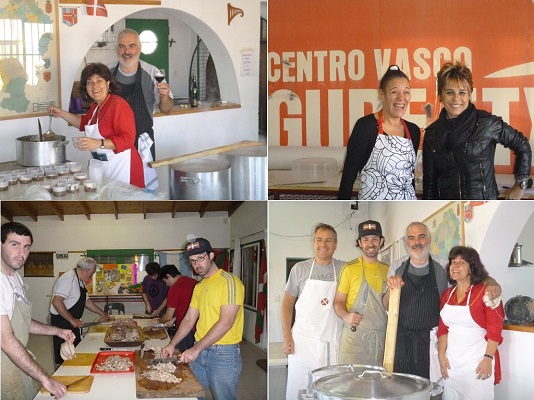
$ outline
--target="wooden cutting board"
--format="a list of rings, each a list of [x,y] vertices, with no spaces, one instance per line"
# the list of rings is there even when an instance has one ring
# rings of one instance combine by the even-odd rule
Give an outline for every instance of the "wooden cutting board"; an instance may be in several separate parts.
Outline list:
[[[80,382],[72,386],[67,389],[67,393],[88,393],[90,390],[94,380],[94,376],[90,375],[75,375],[71,376],[53,376],[54,379],[64,384],[64,385],[68,385],[73,382],[82,378],[85,376],[89,376],[87,378]],[[43,388],[41,388],[40,393],[50,393]]]
[[[206,397],[205,391],[187,364],[178,364],[178,367],[174,375],[183,380],[179,383],[170,383],[151,381],[141,375],[150,369],[147,361],[154,358],[152,351],[145,351],[143,359],[140,358],[140,350],[135,350],[135,357],[136,398],[163,398],[186,397]],[[175,351],[175,356],[179,356],[179,351]]]
[[[91,366],[96,358],[97,354],[95,353],[76,353],[76,358],[69,360],[64,361],[62,365],[65,366]]]
[[[89,333],[106,333],[106,332],[110,327],[110,325],[108,324],[106,325],[97,325],[89,327],[88,332]]]
[[[147,329],[143,328],[143,332],[145,336],[145,339],[167,339],[168,336],[166,331],[165,328],[163,328]]]

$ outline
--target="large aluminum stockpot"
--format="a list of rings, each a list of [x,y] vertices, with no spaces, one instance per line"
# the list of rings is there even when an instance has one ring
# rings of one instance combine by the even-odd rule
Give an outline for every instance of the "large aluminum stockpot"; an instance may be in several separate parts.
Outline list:
[[[231,166],[232,200],[267,200],[267,146],[257,146],[238,149],[225,153],[229,159]]]
[[[369,370],[362,373],[348,372],[321,378],[315,381],[312,385],[312,390],[315,399],[320,400],[430,400],[432,384],[428,379],[414,375],[395,373],[391,373],[373,370]]]
[[[341,364],[335,365],[328,366],[313,370],[308,373],[308,393],[313,393],[313,388],[312,386],[315,381],[323,377],[335,375],[348,372],[360,374],[366,371],[379,371],[386,372],[387,370],[380,366],[363,365],[351,364]]]
[[[69,142],[64,135],[55,135],[55,140],[39,141],[35,141],[35,135],[28,135],[17,138],[16,147],[17,159],[17,163],[22,166],[42,166],[66,162],[66,146]]]
[[[170,169],[170,198],[174,200],[231,200],[231,191],[230,164],[225,157],[195,159],[173,164]]]

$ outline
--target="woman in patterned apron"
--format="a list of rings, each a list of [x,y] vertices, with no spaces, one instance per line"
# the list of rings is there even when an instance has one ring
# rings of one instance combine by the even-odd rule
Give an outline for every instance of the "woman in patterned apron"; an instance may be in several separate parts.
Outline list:
[[[503,341],[502,334],[504,315],[502,300],[493,307],[486,306],[483,299],[485,291],[484,279],[488,277],[488,273],[481,261],[477,251],[469,247],[457,246],[450,251],[447,270],[450,282],[457,284],[442,294],[440,318],[438,329],[438,354],[442,375],[444,379],[444,400],[459,400],[463,399],[494,400],[494,385],[499,383],[501,376],[499,354],[496,347]]]
[[[417,154],[420,138],[420,130],[418,126],[402,119],[410,102],[411,97],[408,77],[395,65],[391,65],[380,82],[379,97],[384,106],[379,112],[362,117],[356,122],[349,139],[338,195],[338,199],[351,199],[354,183],[358,174],[362,176],[357,198],[364,200],[385,199],[397,200],[402,199],[416,199],[414,173],[417,161]]]
[[[145,188],[142,160],[134,145],[136,134],[134,114],[127,102],[116,94],[121,88],[114,80],[108,67],[100,63],[90,63],[82,71],[80,81],[80,92],[85,98],[90,97],[94,101],[86,114],[81,116],[70,113],[55,107],[51,107],[54,116],[62,118],[74,126],[78,126],[81,131],[85,131],[85,136],[78,139],[75,145],[78,150],[85,151],[91,151],[92,158],[104,161],[104,177],[113,180],[122,181],[141,188]]]

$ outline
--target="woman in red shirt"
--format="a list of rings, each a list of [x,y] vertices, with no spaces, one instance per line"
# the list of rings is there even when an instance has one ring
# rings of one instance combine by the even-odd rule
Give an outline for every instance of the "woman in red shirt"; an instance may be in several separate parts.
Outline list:
[[[127,102],[119,96],[120,86],[112,76],[108,67],[101,63],[90,63],[82,71],[80,79],[80,91],[82,96],[93,100],[88,112],[82,116],[70,113],[55,107],[51,107],[54,116],[62,118],[74,126],[79,127],[80,131],[85,131],[85,135],[76,142],[75,146],[78,150],[91,152],[92,158],[104,161],[104,176],[112,180],[119,180],[143,188],[145,187],[142,160],[134,145],[136,134],[134,114]]]
[[[469,247],[457,246],[450,250],[448,270],[449,281],[455,285],[442,294],[440,318],[438,328],[438,354],[441,372],[444,379],[444,400],[471,399],[487,400],[494,399],[494,384],[500,383],[501,375],[499,354],[496,347],[503,341],[502,334],[504,315],[502,301],[498,301],[494,307],[489,307],[484,303],[485,287],[482,281],[489,276],[477,251]]]

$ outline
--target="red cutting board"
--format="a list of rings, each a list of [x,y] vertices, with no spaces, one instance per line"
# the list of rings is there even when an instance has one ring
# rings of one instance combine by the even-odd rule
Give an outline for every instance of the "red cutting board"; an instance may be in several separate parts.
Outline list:
[[[149,351],[145,351],[143,359],[140,358],[140,351],[136,349],[135,354],[136,398],[163,398],[186,397],[206,397],[205,391],[187,364],[178,364],[178,367],[174,375],[183,380],[179,383],[171,383],[152,381],[141,375],[150,369],[147,361],[154,358],[153,352]],[[175,355],[179,356],[179,351],[175,351]]]

